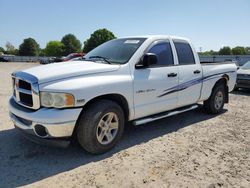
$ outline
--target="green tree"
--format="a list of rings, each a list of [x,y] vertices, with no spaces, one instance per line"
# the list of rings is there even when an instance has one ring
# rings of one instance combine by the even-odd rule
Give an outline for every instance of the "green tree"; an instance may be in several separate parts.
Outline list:
[[[232,53],[231,48],[227,46],[224,47],[219,50],[219,55],[231,55]]]
[[[5,52],[4,48],[0,47],[0,54],[4,54]]]
[[[83,51],[86,53],[90,51],[103,43],[116,38],[114,34],[110,31],[104,28],[105,29],[100,29],[95,31],[95,32],[91,34],[90,38],[88,39],[84,42],[84,46]]]
[[[64,47],[63,51],[63,55],[67,55],[71,53],[80,52],[81,50],[81,42],[72,34],[68,34],[64,36],[61,41],[63,43]]]
[[[10,43],[10,42],[6,42],[6,46],[5,44],[6,49],[5,53],[8,54],[14,55],[18,55],[18,50],[14,47],[15,46]]]
[[[45,49],[44,50],[46,56],[56,56],[58,57],[63,55],[64,45],[62,42],[58,41],[49,41],[47,44]]]
[[[39,55],[39,51],[40,51],[38,43],[32,38],[26,38],[28,39],[24,39],[23,43],[19,46],[19,54],[25,56],[35,56]]]
[[[209,56],[218,55],[218,52],[217,51],[209,50],[211,51],[199,52],[199,55],[204,56]]]
[[[246,55],[250,55],[250,47],[245,47],[245,51]]]
[[[245,55],[246,54],[245,49],[244,47],[238,46],[234,48],[232,48],[232,54],[235,55]]]
[[[45,51],[45,49],[40,49],[39,54],[39,56],[46,56]]]

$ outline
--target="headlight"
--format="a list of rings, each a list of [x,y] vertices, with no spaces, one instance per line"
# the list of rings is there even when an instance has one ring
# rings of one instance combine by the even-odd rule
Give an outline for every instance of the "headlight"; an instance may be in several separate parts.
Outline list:
[[[74,96],[70,94],[64,93],[57,93],[45,92],[41,92],[40,95],[41,106],[48,107],[62,108],[69,107],[73,107],[75,104]]]

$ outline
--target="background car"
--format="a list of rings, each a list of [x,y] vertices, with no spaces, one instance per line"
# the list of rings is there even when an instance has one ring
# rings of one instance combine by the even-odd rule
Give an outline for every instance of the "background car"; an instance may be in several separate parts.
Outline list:
[[[40,64],[48,64],[54,62],[54,59],[57,57],[49,57],[47,58],[40,58]]]
[[[84,60],[84,56],[80,57],[77,57],[70,60],[71,61],[80,61]]]
[[[246,88],[250,89],[250,61],[246,62],[243,66],[241,66],[237,72],[237,79],[235,89],[237,90],[239,88]]]
[[[83,53],[72,53],[68,55],[68,56],[60,58],[56,58],[55,57],[54,62],[62,62],[69,61],[75,58],[83,57],[85,54]]]
[[[0,56],[0,62],[8,62],[8,59],[6,57],[2,56]]]
[[[67,56],[65,57],[53,57],[45,58],[40,60],[40,64],[47,64],[57,62],[64,62],[72,60],[79,60],[76,58],[81,58],[86,54],[84,53],[72,53]]]

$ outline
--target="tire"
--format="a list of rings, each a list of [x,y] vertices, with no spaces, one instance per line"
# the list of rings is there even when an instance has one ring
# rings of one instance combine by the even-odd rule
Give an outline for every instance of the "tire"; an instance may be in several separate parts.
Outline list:
[[[210,114],[217,114],[221,112],[222,112],[224,105],[226,96],[225,95],[225,86],[222,84],[218,84],[220,85],[217,85],[213,88],[212,93],[208,100],[204,101],[204,107],[206,112]]]
[[[79,143],[84,149],[90,153],[95,154],[100,154],[106,152],[114,147],[121,138],[123,133],[124,127],[124,113],[121,107],[116,103],[110,100],[99,100],[90,105],[82,114],[78,122],[77,133],[77,138]]]

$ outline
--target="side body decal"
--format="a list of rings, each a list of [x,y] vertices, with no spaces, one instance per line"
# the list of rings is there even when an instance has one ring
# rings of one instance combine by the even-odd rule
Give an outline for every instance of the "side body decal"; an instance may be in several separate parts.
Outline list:
[[[200,83],[203,82],[210,80],[225,74],[228,73],[232,73],[236,71],[231,71],[229,72],[224,72],[211,75],[203,77],[204,78],[200,78],[192,80],[189,81],[173,87],[165,90],[162,92],[165,92],[157,97],[162,97],[175,92],[181,91],[187,89],[187,88]]]

